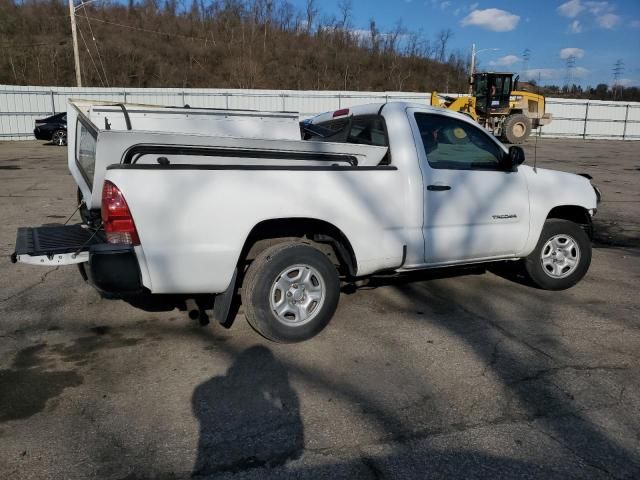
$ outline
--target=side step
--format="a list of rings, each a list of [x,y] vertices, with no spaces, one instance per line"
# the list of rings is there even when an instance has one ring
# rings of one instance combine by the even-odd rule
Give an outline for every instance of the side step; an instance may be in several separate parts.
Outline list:
[[[53,266],[82,263],[89,260],[89,248],[93,245],[105,242],[102,232],[93,230],[82,224],[73,225],[47,225],[39,227],[20,227],[17,231],[15,253],[11,255],[11,262],[47,266]]]

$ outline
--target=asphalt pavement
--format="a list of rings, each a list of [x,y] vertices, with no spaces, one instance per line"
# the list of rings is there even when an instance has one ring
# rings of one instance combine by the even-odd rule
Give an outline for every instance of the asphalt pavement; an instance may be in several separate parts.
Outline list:
[[[543,479],[640,478],[640,155],[638,142],[540,139],[526,144],[527,163],[566,171],[590,173],[605,197],[597,215],[593,260],[589,274],[574,289],[552,293],[527,286],[524,280],[500,268],[462,272],[447,270],[394,278],[377,278],[357,289],[345,289],[335,318],[319,336],[303,344],[281,345],[268,342],[252,331],[240,312],[230,329],[190,319],[177,297],[135,306],[120,300],[105,300],[83,281],[75,267],[46,268],[9,263],[17,227],[62,222],[74,211],[75,185],[67,170],[65,149],[38,142],[0,142],[0,479],[36,479],[331,478],[538,478]]]

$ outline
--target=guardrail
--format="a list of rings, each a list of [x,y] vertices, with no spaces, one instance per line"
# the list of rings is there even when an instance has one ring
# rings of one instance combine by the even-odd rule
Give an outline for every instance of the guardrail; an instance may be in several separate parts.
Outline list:
[[[67,98],[78,98],[120,102],[171,105],[212,108],[242,108],[269,111],[297,111],[303,119],[319,113],[364,103],[396,101],[405,101],[426,104],[430,103],[430,93],[402,92],[298,91],[282,90],[194,89],[94,88],[0,86],[0,139],[31,139],[35,119],[66,110]],[[640,102],[609,102],[547,98],[547,111],[553,114],[553,122],[537,130],[539,136],[585,138],[606,138],[626,140],[640,139]]]

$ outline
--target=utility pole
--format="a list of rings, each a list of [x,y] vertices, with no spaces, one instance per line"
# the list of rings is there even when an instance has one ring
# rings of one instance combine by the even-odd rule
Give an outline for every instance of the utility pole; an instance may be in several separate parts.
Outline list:
[[[79,55],[76,26],[75,11],[74,7],[73,0],[68,0],[69,6],[70,16],[72,35],[74,54],[75,72],[76,76],[76,82],[78,87],[82,87],[82,83],[81,76]]]
[[[474,42],[472,45],[471,61],[470,68],[470,83],[469,94],[472,95],[473,91],[473,76],[475,72],[476,64],[476,56],[481,53],[487,51],[499,51],[499,48],[491,48],[476,50],[476,46]]]
[[[471,61],[470,68],[469,95],[472,95],[473,91],[473,77],[475,69],[476,46],[474,42],[472,45]]]

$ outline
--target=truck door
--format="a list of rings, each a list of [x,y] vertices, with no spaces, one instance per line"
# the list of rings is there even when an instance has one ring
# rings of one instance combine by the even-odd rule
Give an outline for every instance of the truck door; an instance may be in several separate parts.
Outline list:
[[[524,174],[516,171],[505,171],[501,164],[504,151],[490,135],[475,124],[446,115],[413,110],[408,113],[414,118],[412,128],[420,159],[424,180],[424,214],[425,262],[429,264],[444,264],[514,256],[525,244],[529,229],[529,206],[528,191]]]

